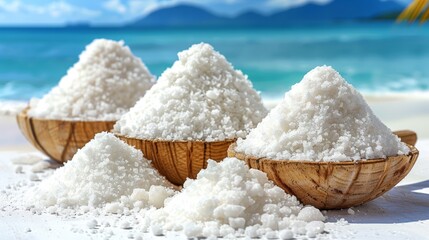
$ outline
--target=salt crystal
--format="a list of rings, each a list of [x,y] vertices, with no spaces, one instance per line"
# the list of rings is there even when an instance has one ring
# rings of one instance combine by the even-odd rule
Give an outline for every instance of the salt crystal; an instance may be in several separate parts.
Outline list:
[[[245,233],[248,237],[259,237],[267,234],[271,236],[277,235],[276,231],[280,231],[286,228],[293,232],[291,236],[306,235],[306,225],[313,221],[323,221],[324,217],[317,208],[309,206],[303,207],[295,197],[287,194],[267,178],[266,174],[256,169],[250,169],[244,162],[234,158],[227,158],[218,163],[209,159],[207,168],[200,171],[195,180],[187,179],[181,192],[166,200],[163,208],[145,212],[144,216],[147,223],[151,225],[152,231],[159,232],[161,227],[166,231],[174,231],[182,228],[187,237],[216,236],[234,236]],[[254,188],[256,184],[260,188]]]
[[[40,161],[36,163],[32,166],[31,171],[34,173],[39,173],[44,171],[44,170],[49,168],[51,164],[47,161]]]
[[[162,74],[158,81],[137,104],[117,122],[114,127],[115,132],[134,138],[145,139],[186,140],[221,141],[225,139],[234,139],[238,137],[245,137],[249,131],[257,125],[266,114],[266,111],[257,92],[252,88],[252,84],[242,72],[234,69],[232,65],[219,53],[214,50],[209,44],[202,43],[194,45],[190,48],[178,54],[179,59],[168,69]]]
[[[15,169],[15,173],[19,174],[23,173],[23,167],[21,166],[17,166]]]
[[[142,188],[148,190],[152,186],[170,187],[171,185],[151,166],[149,161],[144,158],[141,151],[135,149],[117,138],[113,134],[104,132],[96,135],[95,138],[88,143],[76,153],[72,160],[67,162],[63,167],[59,168],[48,178],[44,180],[37,186],[27,193],[27,198],[30,203],[42,206],[60,205],[62,207],[72,207],[85,206],[98,207],[105,204],[121,200],[121,196],[130,196],[135,188]],[[116,205],[110,205],[108,210],[114,212]]]
[[[86,223],[86,224],[89,229],[94,229],[96,228],[98,224],[97,220],[93,219],[89,221]]]
[[[202,235],[202,227],[200,225],[193,223],[189,223],[184,226],[184,233],[187,238],[192,238],[197,237]]]
[[[130,223],[127,221],[122,221],[120,224],[120,228],[125,229],[131,229],[132,228]]]
[[[114,203],[110,203],[106,204],[105,208],[104,208],[106,212],[111,213],[117,214],[122,212],[123,210],[123,208],[121,207],[119,202],[112,202]]]
[[[134,56],[128,47],[124,45],[123,41],[118,42],[104,39],[97,39],[90,43],[81,54],[78,61],[59,82],[58,86],[55,87],[41,99],[32,99],[30,102],[29,116],[47,119],[96,120],[101,120],[106,121],[119,119],[122,114],[129,110],[145,93],[154,84],[154,79],[140,59]]]
[[[39,177],[37,176],[39,175],[32,173],[34,174],[30,174],[29,179],[31,181],[40,181]]]
[[[148,203],[152,206],[159,208],[165,205],[164,204],[165,199],[166,199],[174,194],[174,191],[170,189],[166,188],[162,186],[151,186],[148,193],[149,198]]]
[[[325,219],[325,218],[321,212],[316,208],[312,206],[306,206],[300,211],[297,217],[298,220],[307,221],[305,222],[318,221],[324,221]]]
[[[277,239],[278,237],[277,238],[277,233],[274,231],[269,231],[265,234],[265,238],[270,239]]]
[[[354,215],[355,213],[355,211],[351,208],[350,207],[347,211],[349,215]]]
[[[47,208],[47,212],[51,214],[53,214],[57,212],[57,208],[55,206],[51,206]]]
[[[159,225],[151,225],[151,230],[152,234],[156,236],[160,236],[163,235],[163,230],[161,226]]]
[[[279,233],[279,238],[282,240],[284,240],[293,239],[294,235],[292,231],[287,229],[285,230],[281,230]]]
[[[307,234],[308,237],[312,238],[316,237],[316,236],[324,231],[325,225],[323,222],[319,221],[313,221],[309,223],[305,226],[305,227]]]
[[[276,106],[258,126],[250,132],[246,139],[238,139],[236,151],[257,157],[267,157],[272,159],[283,160],[342,161],[381,158],[398,155],[407,154],[410,149],[376,117],[361,95],[336,72],[332,67],[323,66],[317,67],[306,74],[301,82],[293,86],[291,90],[285,94],[284,100]]]

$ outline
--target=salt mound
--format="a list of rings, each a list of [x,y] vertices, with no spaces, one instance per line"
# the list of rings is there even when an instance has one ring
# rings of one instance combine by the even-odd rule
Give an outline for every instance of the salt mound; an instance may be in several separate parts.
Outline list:
[[[244,139],[239,139],[235,150],[257,157],[267,157],[273,159],[279,159],[325,161],[342,161],[381,158],[409,153],[409,148],[382,123],[374,114],[361,95],[336,72],[332,67],[322,66],[314,69],[305,75],[301,82],[293,86],[291,90],[285,94],[284,100],[274,108],[262,122]]]
[[[314,236],[324,231],[324,217],[319,210],[311,206],[303,207],[295,197],[287,194],[281,189],[268,180],[266,174],[256,169],[249,169],[245,163],[235,158],[227,158],[218,163],[209,159],[207,168],[199,173],[196,180],[189,179],[185,182],[183,190],[178,194],[167,200],[163,209],[145,212],[146,224],[145,228],[150,228],[154,234],[158,235],[170,230],[182,230],[188,238],[201,236],[208,237],[227,236],[232,237],[245,234],[250,237],[259,237],[264,235],[270,238],[276,237],[289,238],[299,235]]]
[[[241,71],[234,70],[232,65],[219,53],[214,50],[209,44],[202,43],[194,45],[187,50],[178,53],[179,60],[174,63],[172,67],[166,70],[158,80],[157,84],[127,113],[116,123],[114,130],[120,134],[139,139],[189,140],[220,141],[226,139],[233,139],[239,137],[245,137],[249,131],[258,124],[267,113],[257,92],[253,89],[251,83]]]
[[[140,59],[134,56],[128,47],[124,45],[123,41],[118,42],[104,39],[99,39],[92,41],[81,54],[78,61],[59,82],[58,86],[55,87],[41,99],[31,99],[30,106],[29,115],[35,117],[47,119],[101,120],[116,120],[139,100],[154,83],[154,79]]]
[[[120,200],[134,203],[138,201],[149,201],[149,191],[160,193],[166,197],[170,195],[171,190],[167,189],[170,185],[156,170],[152,168],[149,161],[144,158],[142,152],[133,148],[110,133],[103,132],[96,135],[95,138],[88,143],[76,153],[72,160],[68,162],[62,167],[56,170],[54,174],[44,180],[34,189],[27,193],[28,202],[37,206],[43,206],[45,207],[57,205],[63,207],[89,206],[94,207],[98,207],[104,204]],[[110,206],[110,208],[118,208],[119,206]],[[111,209],[110,212],[116,212]]]

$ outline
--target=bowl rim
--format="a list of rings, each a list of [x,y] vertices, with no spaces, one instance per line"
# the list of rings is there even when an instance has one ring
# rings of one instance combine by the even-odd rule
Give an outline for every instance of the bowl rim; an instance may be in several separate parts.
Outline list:
[[[409,147],[410,151],[406,154],[402,155],[388,156],[385,158],[367,159],[363,159],[355,161],[351,160],[343,161],[321,161],[299,160],[281,160],[272,159],[265,157],[256,157],[240,152],[236,152],[235,149],[238,143],[232,143],[228,149],[228,152],[232,152],[234,155],[234,157],[245,161],[249,159],[251,160],[255,160],[258,162],[263,162],[279,164],[297,164],[320,165],[352,165],[367,164],[371,164],[381,162],[385,162],[392,159],[404,156],[411,157],[420,154],[418,150],[415,146],[408,144],[404,143]]]
[[[113,130],[109,131],[115,135],[115,136],[124,138],[132,140],[143,141],[158,143],[210,143],[208,144],[215,143],[228,143],[226,142],[235,143],[237,139],[238,138],[232,139],[227,139],[220,141],[213,141],[193,140],[175,140],[155,139],[142,139],[131,137],[115,132],[113,128]]]
[[[58,122],[77,123],[115,123],[119,120],[106,121],[98,120],[80,120],[62,119],[55,119],[41,118],[29,116],[27,113],[30,108],[30,106],[27,106],[27,107],[17,114],[16,116],[22,118],[27,118],[32,120],[41,121],[53,121]]]

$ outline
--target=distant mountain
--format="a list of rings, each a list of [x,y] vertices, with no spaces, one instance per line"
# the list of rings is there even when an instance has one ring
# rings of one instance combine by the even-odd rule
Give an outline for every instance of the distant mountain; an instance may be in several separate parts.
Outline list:
[[[358,20],[371,20],[378,16],[389,13],[400,11],[405,7],[392,0],[358,0],[354,1],[348,0],[334,0],[325,5],[310,3],[305,5],[284,10],[268,15],[263,15],[255,11],[251,11],[245,12],[234,17],[226,17],[217,15],[202,8],[190,5],[178,5],[157,10],[131,24],[131,26],[161,27],[200,26],[273,26],[286,25],[296,23],[307,23]]]
[[[238,15],[234,18],[231,19],[229,24],[236,25],[253,25],[251,26],[260,25],[265,25],[269,24],[269,19],[264,15],[255,11],[248,11]]]
[[[132,25],[137,26],[197,26],[216,25],[224,23],[227,20],[223,17],[218,16],[202,8],[190,5],[176,5],[178,6],[169,7],[160,9],[151,13],[145,17],[133,23]]]
[[[296,21],[312,22],[317,21],[327,21],[352,20],[370,18],[384,13],[403,10],[404,6],[394,1],[372,0],[360,0],[356,1],[346,0],[335,0],[323,5],[314,4],[312,3],[278,12],[270,16],[273,22]]]

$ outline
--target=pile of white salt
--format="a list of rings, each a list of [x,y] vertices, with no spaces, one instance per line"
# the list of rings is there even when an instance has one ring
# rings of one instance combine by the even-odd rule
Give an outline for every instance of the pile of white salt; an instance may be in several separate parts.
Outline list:
[[[187,50],[178,53],[178,60],[160,76],[156,85],[148,91],[146,95],[133,106],[128,113],[124,114],[114,127],[116,132],[126,136],[141,139],[186,140],[221,141],[225,139],[232,139],[246,136],[249,131],[257,125],[267,113],[257,92],[252,88],[252,84],[242,72],[234,69],[224,56],[214,50],[209,44],[202,43],[194,45]]]
[[[144,229],[149,229],[156,235],[166,234],[167,231],[182,231],[188,238],[197,237],[230,237],[247,236],[253,238],[259,237],[289,239],[300,236],[314,237],[323,232],[325,218],[319,210],[311,206],[303,207],[295,197],[287,194],[280,188],[269,181],[266,174],[256,169],[249,169],[245,163],[235,158],[227,158],[219,163],[209,160],[207,168],[201,171],[195,180],[189,179],[184,183],[184,187],[180,193],[166,200],[163,208],[144,212],[146,221]]]
[[[105,121],[116,120],[139,100],[154,83],[154,78],[140,59],[134,56],[128,47],[124,45],[123,41],[118,42],[104,39],[97,39],[90,43],[79,57],[79,61],[74,65],[60,81],[58,85],[40,99],[31,99],[30,106],[29,115],[34,117],[46,119],[87,120],[101,120]]]
[[[285,94],[284,100],[276,106],[246,138],[237,140],[236,151],[257,157],[266,157],[279,160],[285,159],[294,160],[333,161],[342,161],[381,158],[409,153],[409,148],[382,123],[374,114],[359,92],[358,92],[340,76],[340,74],[331,67],[323,66],[314,69],[305,75],[301,82],[293,86],[291,90]]]
[[[95,207],[107,206],[107,212],[117,212],[119,208],[128,207],[141,207],[154,206],[159,207],[163,205],[164,199],[174,193],[169,183],[151,166],[149,161],[144,158],[142,152],[133,148],[110,133],[103,132],[98,134],[94,138],[75,154],[72,160],[67,162],[63,167],[57,169],[53,174],[27,193],[26,198],[29,204],[38,207],[56,206],[58,211],[67,208],[74,208],[82,206]]]

